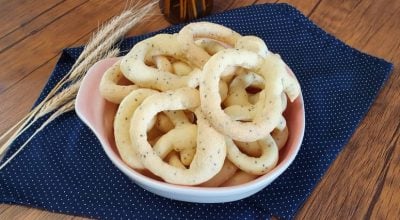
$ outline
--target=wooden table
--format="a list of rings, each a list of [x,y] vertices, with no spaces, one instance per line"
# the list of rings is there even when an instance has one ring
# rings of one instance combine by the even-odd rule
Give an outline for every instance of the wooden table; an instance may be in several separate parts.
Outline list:
[[[381,91],[366,117],[348,143],[298,213],[297,217],[301,219],[329,219],[333,218],[348,219],[373,218],[382,219],[398,219],[400,215],[400,73],[398,67],[400,63],[400,0],[383,0],[379,1],[367,0],[311,0],[303,1],[289,0],[280,2],[288,2],[300,10],[313,21],[328,32],[334,35],[348,44],[360,50],[386,59],[394,63],[395,69]],[[27,113],[49,76],[59,57],[62,48],[85,44],[98,25],[121,11],[127,5],[125,0],[106,0],[102,1],[88,0],[44,0],[40,1],[26,0],[0,0],[0,133],[4,132]],[[20,218],[27,219],[73,219],[78,217],[52,213],[21,206],[0,204],[0,219]],[[277,2],[271,0],[253,0],[231,1],[215,0],[214,13],[246,5]],[[136,35],[164,28],[169,25],[160,15],[144,25],[138,25],[128,35]]]

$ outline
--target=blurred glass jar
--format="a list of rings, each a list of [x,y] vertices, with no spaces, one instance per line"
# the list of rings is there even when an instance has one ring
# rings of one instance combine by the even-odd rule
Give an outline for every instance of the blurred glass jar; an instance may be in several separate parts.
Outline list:
[[[177,23],[189,21],[198,18],[208,15],[211,11],[213,6],[213,0],[160,0],[159,5],[162,12],[168,20],[172,23]]]

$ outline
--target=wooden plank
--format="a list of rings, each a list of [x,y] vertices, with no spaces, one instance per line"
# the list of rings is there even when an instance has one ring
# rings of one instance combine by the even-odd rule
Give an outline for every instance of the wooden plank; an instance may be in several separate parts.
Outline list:
[[[24,217],[28,215],[32,212],[34,211],[34,210],[28,207],[2,204],[0,207],[5,207],[0,213],[1,220],[2,219],[25,219]],[[2,208],[0,209],[1,210]]]
[[[384,179],[379,186],[380,190],[375,193],[373,198],[373,202],[371,203],[365,216],[366,218],[377,219],[394,219],[400,217],[400,183],[399,179],[400,169],[400,126],[397,127],[396,136],[392,140],[391,144],[394,149],[393,155],[390,159],[387,164],[387,169],[385,173]]]
[[[399,216],[399,172],[394,172],[399,169],[400,157],[398,140],[399,136],[400,100],[400,82],[399,69],[396,67],[390,78],[361,125],[351,139],[312,194],[297,217],[301,219],[330,218],[334,217],[349,219],[355,219],[375,217],[387,217],[387,219],[394,219]],[[325,29],[354,47],[392,61],[397,67],[400,63],[400,40],[396,37],[400,32],[400,26],[394,15],[400,13],[400,5],[398,1],[387,0],[378,3],[371,1],[354,2],[348,1],[343,2],[323,1],[311,16],[312,20]],[[380,201],[385,202],[386,206],[381,205]]]
[[[39,5],[37,1],[31,0],[1,0],[0,3],[1,7],[0,8],[0,38],[14,31],[18,28],[23,26],[30,22],[34,18],[46,12],[52,8],[63,2],[64,0],[41,0]]]
[[[31,219],[50,220],[54,219],[61,220],[79,220],[86,219],[86,218],[56,213],[51,212],[47,212],[27,207],[15,205],[2,204],[1,206],[0,204],[0,215],[1,219]]]
[[[291,5],[302,12],[304,15],[309,16],[313,10],[315,8],[316,8],[321,0],[307,0],[303,1],[293,0],[255,0],[257,1],[253,1],[252,4],[256,4],[275,3],[286,3]],[[247,1],[245,2],[249,2],[251,1]]]
[[[44,65],[33,72],[6,91],[0,93],[0,100],[3,100],[0,106],[0,115],[4,116],[0,118],[0,134],[4,133],[7,129],[16,123],[19,119],[23,117],[28,113],[34,102],[37,98],[46,82],[54,67],[58,59],[58,55]]]
[[[12,207],[12,205],[4,204],[0,204],[0,216],[2,216],[2,212],[3,213],[8,209],[11,207]]]
[[[50,212],[40,211],[36,209],[30,209],[28,213],[24,217],[24,219],[31,219],[50,220],[55,220],[53,219],[62,220],[83,219],[87,219],[85,218],[80,217],[76,217],[69,215],[63,214]]]
[[[278,3],[286,3],[291,5],[295,7],[299,10],[305,15],[308,16],[313,12],[315,8],[317,8],[319,4],[322,0],[307,0],[303,1],[293,0],[279,0]]]
[[[33,19],[28,23],[21,26],[16,29],[8,34],[0,38],[0,53],[6,50],[16,44],[20,41],[27,38],[31,35],[33,35],[61,17],[67,14],[72,10],[87,2],[89,0],[70,0],[56,5],[50,9],[45,13],[39,15]]]
[[[274,3],[278,0],[258,0],[260,1],[254,0],[239,0],[237,1],[217,1],[219,2],[214,1],[214,5],[212,13],[215,13],[224,11],[235,8],[247,6],[255,4]]]
[[[53,58],[64,48],[70,46],[79,38],[92,32],[94,27],[107,20],[114,15],[122,11],[126,4],[124,0],[114,1],[116,0],[104,0],[101,5],[94,1],[90,1],[86,4],[82,5],[44,28],[43,30],[19,42],[0,54],[0,92],[4,91],[12,85],[17,82],[44,63]],[[11,50],[16,52],[6,52]]]

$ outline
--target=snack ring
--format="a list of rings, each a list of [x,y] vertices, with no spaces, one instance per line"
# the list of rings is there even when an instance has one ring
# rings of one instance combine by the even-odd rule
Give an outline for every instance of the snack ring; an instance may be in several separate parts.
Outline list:
[[[191,123],[187,117],[187,115],[182,111],[165,111],[161,113],[160,112],[157,116],[157,120],[158,118],[156,125],[157,129],[164,133],[167,133],[173,129],[180,126],[187,125],[191,125]],[[180,152],[180,157],[184,165],[189,165],[195,153],[195,149],[191,148],[183,148]]]
[[[255,36],[244,36],[240,38],[239,38],[235,45],[235,48],[239,49],[243,49],[255,52],[264,58],[266,57],[269,51],[264,41],[261,39]]]
[[[186,115],[183,111],[172,111],[166,110],[168,111],[164,111],[164,113],[170,120],[175,127],[186,124],[190,124],[189,120]]]
[[[158,129],[164,133],[166,133],[174,128],[174,125],[169,118],[165,113],[161,113],[157,115],[157,121],[156,125],[157,129]]]
[[[131,122],[130,133],[131,139],[139,154],[143,165],[154,174],[162,178],[167,182],[175,184],[196,185],[204,182],[210,179],[220,171],[223,165],[226,154],[226,148],[224,136],[212,128],[198,107],[200,104],[199,94],[196,89],[186,88],[181,88],[176,90],[159,93],[147,98],[138,108],[133,115]],[[183,169],[172,166],[162,160],[147,141],[146,129],[152,118],[159,112],[169,110],[184,110],[189,109],[194,110],[197,118],[197,140],[196,153],[188,169]]]
[[[285,125],[284,129],[280,130],[281,129],[274,129],[271,134],[271,135],[276,143],[278,147],[279,150],[281,150],[285,145],[288,139],[289,133],[288,127],[286,126]]]
[[[249,100],[249,95],[246,90],[247,87],[251,86],[255,87],[259,89],[264,89],[264,85],[265,83],[262,77],[254,73],[248,73],[246,74],[242,74],[238,76],[233,79],[229,86],[229,91],[228,96],[224,102],[225,106],[238,105],[252,105]]]
[[[192,67],[191,67],[187,64],[181,61],[177,61],[172,64],[172,66],[173,70],[176,75],[181,76],[187,75],[191,72],[193,71]]]
[[[203,38],[215,40],[231,46],[231,47],[235,46],[236,41],[241,37],[241,35],[230,29],[224,26],[217,24],[206,22],[198,22],[194,23],[191,23],[182,28],[179,33],[178,36],[179,41],[182,43],[184,51],[188,54],[188,58],[194,62],[198,68],[203,67],[210,57],[206,50],[196,44],[195,40],[199,38]]]
[[[156,67],[160,70],[170,72],[174,71],[171,63],[165,56],[158,55],[160,56],[154,56],[154,58],[153,58],[155,62]]]
[[[168,155],[167,156],[166,160],[167,160],[169,164],[175,167],[183,169],[186,169],[185,165],[182,164],[181,160],[180,160],[177,152],[173,151]]]
[[[120,67],[122,72],[125,76],[127,78],[139,86],[164,91],[171,90],[183,87],[189,87],[194,88],[198,86],[199,80],[200,70],[195,67],[189,75],[179,76],[168,71],[167,70],[172,68],[166,66],[165,60],[158,60],[160,66],[166,67],[165,69],[159,69],[146,65],[146,62],[151,62],[153,56],[170,56],[176,59],[185,61],[187,63],[191,64],[182,48],[181,44],[177,39],[176,35],[164,34],[160,34],[137,43],[132,49],[121,61]]]
[[[121,71],[120,70],[120,61],[118,61],[113,65],[106,71],[102,77],[99,88],[101,95],[107,100],[113,103],[118,104],[122,101],[122,99],[126,96],[132,91],[139,88],[137,85],[118,85],[118,82],[124,77]]]
[[[235,141],[236,146],[240,149],[240,151],[252,157],[259,157],[261,154],[261,148],[257,141],[255,142],[245,142]],[[281,150],[285,145],[288,139],[289,133],[288,129],[286,126],[281,130],[277,128],[275,129],[271,132],[271,135],[275,142],[279,150]]]
[[[293,139],[302,135],[293,123],[292,109],[284,113],[289,101],[293,102],[301,93],[299,84],[291,71],[278,54],[271,53],[263,40],[255,36],[243,36],[222,25],[205,22],[197,22],[184,26],[177,34],[159,34],[137,43],[131,51],[105,72],[100,83],[100,90],[103,97],[109,101],[119,105],[114,120],[114,135],[116,147],[123,162],[144,176],[172,184],[201,187],[222,187],[243,184],[269,172],[281,161],[285,165],[287,151],[293,151]],[[147,181],[146,178],[132,174],[133,178]],[[288,141],[287,150],[280,151]],[[162,183],[164,187],[179,187]],[[303,106],[301,101],[293,103],[297,107],[299,103]],[[254,183],[264,181],[264,176]],[[124,83],[126,79],[130,81],[131,85]],[[289,139],[289,128],[293,129]],[[284,117],[288,117],[288,126]],[[283,166],[277,166],[278,171]]]
[[[227,158],[240,169],[248,173],[256,175],[261,175],[266,173],[275,167],[278,161],[279,155],[279,150],[273,138],[269,134],[267,137],[257,141],[261,149],[261,157],[255,157],[249,156],[241,152],[232,139],[226,137],[227,151]]]
[[[220,51],[226,48],[226,47],[219,42],[216,41],[211,39],[205,38],[194,41],[196,42],[195,43],[195,44],[202,48],[211,56]]]
[[[154,151],[163,159],[173,150],[181,153],[181,159],[182,164],[186,165],[190,165],[191,162],[195,154],[196,150],[197,130],[197,126],[193,124],[185,124],[174,128],[164,135],[160,137],[160,138],[153,147]]]
[[[261,150],[260,146],[257,141],[253,142],[245,142],[235,141],[236,146],[240,149],[240,151],[250,156],[255,157],[259,157],[261,154]]]
[[[233,176],[234,176],[238,168],[231,162],[227,159],[226,158],[222,168],[219,173],[217,173],[214,177],[207,181],[201,184],[201,186],[206,187],[217,187],[219,186],[228,180]]]
[[[120,154],[123,161],[127,163],[131,167],[137,169],[142,169],[144,168],[138,156],[137,155],[136,148],[132,146],[132,144],[129,133],[130,123],[133,113],[145,98],[152,95],[158,92],[150,89],[139,89],[134,91],[124,98],[118,108],[114,121],[114,134],[116,146]],[[155,118],[152,118],[150,122],[146,128],[146,132],[153,127],[155,122]]]
[[[266,63],[276,61],[267,59],[273,55],[271,55],[264,59],[255,53],[245,50],[226,49],[214,55],[207,63],[204,67],[200,87],[200,97],[202,110],[212,125],[219,131],[235,140],[246,142],[250,142],[258,140],[265,137],[274,129],[279,122],[279,118],[281,113],[282,105],[280,96],[283,90],[280,74],[280,68],[276,65],[268,65],[275,68],[262,68]],[[218,85],[220,80],[221,74],[228,66],[240,66],[249,69],[254,72],[261,75],[264,79],[266,84],[265,89],[265,98],[261,100],[264,104],[262,109],[256,113],[252,122],[242,122],[231,119],[220,107],[221,102],[221,98],[218,93]]]
[[[168,117],[170,122],[172,123],[175,128],[177,128],[181,126],[185,126],[185,128],[189,127],[184,125],[191,125],[191,124],[185,113],[182,111],[164,111],[164,114]],[[185,147],[179,151],[181,160],[184,165],[189,165],[191,162],[194,156],[195,152],[195,147]],[[177,133],[177,135],[175,135],[175,138],[180,138],[179,135],[181,133]],[[173,133],[176,134],[176,132]]]
[[[256,175],[244,172],[245,171],[239,171],[235,173],[228,181],[225,182],[220,186],[225,187],[234,186],[246,183],[255,179],[259,176],[257,175]]]

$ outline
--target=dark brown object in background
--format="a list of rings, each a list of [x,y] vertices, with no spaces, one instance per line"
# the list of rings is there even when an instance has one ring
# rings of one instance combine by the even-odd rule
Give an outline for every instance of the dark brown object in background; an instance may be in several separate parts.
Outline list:
[[[177,23],[189,21],[198,18],[202,17],[209,14],[213,7],[213,0],[160,0],[159,5],[162,12],[165,16],[169,22],[176,24]]]

